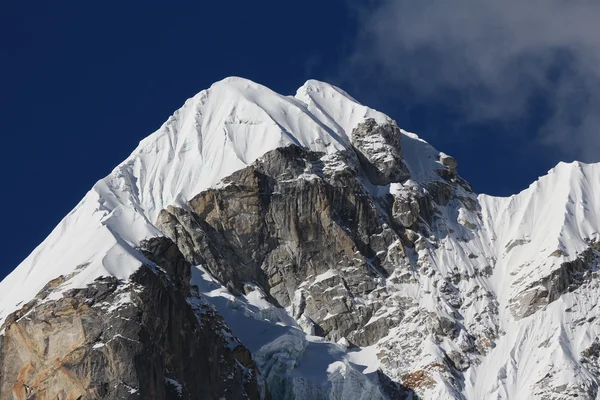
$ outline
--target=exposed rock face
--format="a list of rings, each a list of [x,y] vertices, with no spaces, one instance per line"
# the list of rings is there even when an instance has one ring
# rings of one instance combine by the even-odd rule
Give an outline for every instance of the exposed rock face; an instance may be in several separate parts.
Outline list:
[[[316,324],[315,330],[335,340],[353,333],[364,326],[379,308],[376,303],[366,304],[358,299],[374,291],[381,276],[388,276],[391,271],[386,259],[390,246],[400,238],[386,225],[387,216],[380,213],[366,190],[356,178],[352,155],[346,160],[333,159],[291,145],[269,153],[253,166],[235,173],[226,180],[222,188],[204,192],[189,201],[189,211],[172,207],[160,214],[158,224],[161,230],[175,241],[190,261],[206,265],[215,276],[241,290],[242,281],[258,282],[281,306],[288,307],[297,297],[302,304],[296,304],[299,316],[304,315]],[[367,345],[386,333],[385,328],[374,335],[364,334],[356,337],[356,344]]]
[[[412,227],[418,220],[420,213],[420,209],[418,197],[412,193],[394,196],[394,199],[392,213],[395,222],[406,228]]]
[[[112,277],[98,280],[86,288],[68,290],[56,301],[48,297],[60,288],[61,279],[53,283],[35,299],[9,317],[2,328],[5,332],[0,338],[0,400],[48,399],[246,399],[268,398],[265,386],[259,383],[257,369],[248,350],[232,337],[222,319],[210,307],[194,312],[188,303],[179,285],[164,274],[144,266],[126,283],[121,283]],[[161,242],[164,253],[158,250],[161,246],[153,246],[149,251],[162,261],[167,260],[182,267],[179,256],[168,247],[169,239]]]
[[[191,273],[190,269],[191,265],[183,256],[174,242],[165,237],[155,237],[142,242],[139,250],[143,255],[165,271],[176,287],[185,296],[190,296],[190,283]]]
[[[379,124],[373,119],[367,119],[353,130],[352,135],[352,144],[367,175],[370,181],[377,185],[385,185],[394,182],[402,182],[409,178],[410,174],[402,159],[401,146],[401,131],[395,123]]]
[[[311,152],[292,145],[267,153],[253,165],[226,178],[221,186],[196,195],[185,208],[170,207],[158,216],[157,226],[176,243],[189,262],[203,265],[224,283],[239,293],[244,292],[244,282],[254,282],[261,287],[274,304],[286,307],[306,332],[336,341],[343,339],[354,345],[369,346],[391,335],[378,345],[378,357],[391,383],[416,385],[417,392],[426,390],[441,378],[455,387],[457,397],[461,387],[462,374],[493,342],[497,335],[495,300],[486,288],[476,285],[470,293],[461,293],[457,285],[489,275],[489,264],[479,271],[477,256],[470,258],[473,265],[456,266],[452,275],[444,277],[436,271],[433,253],[447,235],[456,235],[459,243],[472,234],[457,219],[449,222],[446,209],[450,203],[463,209],[462,219],[478,221],[478,209],[469,185],[459,178],[450,182],[434,181],[422,187],[399,186],[393,196],[380,197],[371,193],[361,177],[366,167],[353,153],[339,153],[334,156]],[[411,296],[404,296],[400,288],[418,284],[419,276],[427,276],[434,284],[435,298],[439,305],[453,311],[435,313],[419,307]],[[456,350],[434,364],[437,368],[410,369],[419,356],[419,348],[430,339],[434,346],[449,340],[453,342]],[[474,320],[464,321],[460,312],[475,303],[483,310]],[[434,370],[438,378],[430,377]]]
[[[540,309],[560,298],[563,294],[574,291],[585,283],[598,278],[598,272],[594,270],[594,266],[598,263],[600,257],[596,248],[599,247],[597,243],[591,243],[590,248],[584,251],[574,260],[562,263],[560,267],[538,281],[530,284],[510,302],[511,311],[514,316],[519,319],[524,318],[533,314]]]

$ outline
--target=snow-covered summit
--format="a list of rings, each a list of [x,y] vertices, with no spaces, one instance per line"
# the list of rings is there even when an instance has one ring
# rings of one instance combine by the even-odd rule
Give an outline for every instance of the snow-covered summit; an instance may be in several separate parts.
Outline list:
[[[348,148],[351,131],[360,122],[367,118],[372,118],[381,123],[390,119],[383,114],[361,105],[341,90],[323,82],[309,81],[299,89],[295,97],[281,95],[264,86],[242,78],[230,77],[216,83],[187,101],[159,130],[142,141],[130,157],[113,172],[120,171],[137,178],[135,200],[152,222],[157,212],[181,198],[186,199],[217,183],[226,176],[250,164],[263,154],[278,147],[294,144],[316,151],[331,153]]]
[[[161,234],[153,225],[158,213],[168,205],[180,204],[234,172],[245,167],[270,150],[291,144],[326,153],[332,153],[349,148],[352,129],[369,117],[380,123],[391,121],[386,115],[362,105],[342,90],[332,85],[314,80],[307,81],[294,96],[281,95],[264,86],[243,78],[230,77],[216,83],[189,99],[155,132],[143,140],[130,156],[106,177],[97,182],[80,203],[66,216],[41,245],[0,284],[0,321],[22,304],[31,298],[50,280],[62,275],[77,274],[70,281],[70,286],[81,286],[101,275],[112,275],[125,280],[140,264],[139,254],[132,249],[143,239]],[[422,146],[426,144],[411,134],[410,139]]]

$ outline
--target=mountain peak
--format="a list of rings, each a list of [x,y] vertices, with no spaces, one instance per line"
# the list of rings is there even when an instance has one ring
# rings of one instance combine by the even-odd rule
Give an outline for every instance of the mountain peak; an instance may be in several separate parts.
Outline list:
[[[358,103],[358,101],[356,100],[346,92],[340,88],[329,83],[313,79],[308,79],[297,91],[296,98],[300,97],[305,96],[311,93],[322,93],[323,96],[333,97],[340,96],[344,97],[352,102]]]
[[[47,390],[46,380],[19,381],[57,370],[54,350],[66,351],[63,368],[73,374],[73,353],[84,363],[100,361],[133,371],[133,359],[153,347],[162,349],[150,365],[163,372],[144,370],[142,376],[158,378],[150,390],[133,374],[124,386],[116,373],[123,394],[156,398],[167,383],[181,391],[195,388],[190,398],[223,398],[222,375],[210,377],[221,385],[200,384],[197,376],[186,371],[229,371],[223,376],[238,376],[237,398],[245,398],[241,370],[253,372],[254,398],[265,398],[266,386],[255,386],[266,380],[274,398],[382,399],[416,395],[426,398],[527,398],[598,397],[600,348],[598,272],[600,265],[600,164],[561,163],[519,194],[505,198],[474,194],[469,184],[458,175],[458,162],[414,134],[401,130],[389,116],[361,104],[337,86],[310,79],[290,97],[243,78],[227,77],[192,97],[107,176],[99,181],[36,249],[0,285],[0,386],[0,390],[20,390],[20,398]],[[80,398],[88,375],[72,387],[69,397]],[[233,352],[240,358],[223,370],[216,360],[225,359]],[[105,376],[93,371],[98,387],[106,389]],[[198,353],[205,362],[195,369]],[[207,346],[219,347],[219,358]],[[220,395],[203,396],[214,388]],[[138,334],[141,326],[154,332]],[[106,346],[112,357],[102,359]],[[90,324],[99,329],[82,333]]]
[[[262,85],[240,77],[230,77],[217,82],[185,102],[158,130],[142,140],[132,154],[106,177],[97,182],[80,203],[66,216],[41,245],[0,284],[0,322],[23,301],[33,297],[51,279],[76,273],[65,285],[65,289],[82,286],[99,276],[109,275],[125,279],[138,268],[141,258],[135,250],[141,239],[161,235],[154,225],[159,212],[170,205],[180,205],[202,191],[215,186],[225,177],[248,166],[268,151],[292,144],[311,150],[330,154],[348,149],[352,130],[369,117],[385,123],[390,118],[357,102],[338,88],[318,81],[308,81],[303,87],[307,96],[294,97],[281,95]]]

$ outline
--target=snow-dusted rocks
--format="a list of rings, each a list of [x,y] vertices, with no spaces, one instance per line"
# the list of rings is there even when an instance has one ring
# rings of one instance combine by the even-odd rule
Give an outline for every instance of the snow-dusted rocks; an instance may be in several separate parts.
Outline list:
[[[392,210],[392,215],[395,222],[401,226],[408,228],[412,227],[419,220],[420,212],[420,208],[418,199],[419,195],[409,187],[410,188],[400,191],[398,191],[394,194],[394,198]]]
[[[458,162],[452,157],[442,152],[440,152],[438,156],[438,161],[440,161],[442,165],[452,170],[455,170],[458,166]]]
[[[379,185],[385,185],[395,182],[402,182],[407,180],[411,176],[403,161],[401,151],[401,139],[402,133],[396,124],[392,122],[382,124],[378,124],[372,117],[357,125],[352,132],[351,139],[352,144],[370,181],[374,184]]]
[[[248,80],[229,77],[188,100],[158,131],[143,140],[131,156],[97,184],[49,236],[0,286],[0,400],[52,396],[61,391],[76,398],[198,398],[349,399],[396,399],[417,395],[426,399],[597,399],[600,385],[599,267],[600,241],[600,165],[561,164],[519,194],[505,199],[476,194],[458,174],[456,161],[395,124],[389,117],[362,105],[340,89],[319,81],[309,81],[292,96],[283,96]],[[141,353],[152,356],[153,375],[133,361]],[[55,370],[50,355],[59,357],[61,370]],[[197,377],[193,371],[214,371]]]

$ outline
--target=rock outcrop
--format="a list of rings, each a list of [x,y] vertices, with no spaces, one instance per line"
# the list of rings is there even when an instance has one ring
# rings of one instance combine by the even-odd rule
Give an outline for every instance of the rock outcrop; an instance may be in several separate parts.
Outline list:
[[[208,304],[202,310],[193,310],[186,300],[180,279],[176,281],[158,270],[143,265],[126,284],[112,277],[100,278],[86,288],[65,290],[61,287],[62,277],[53,282],[32,301],[10,316],[2,327],[0,338],[0,400],[49,399],[157,399],[268,399],[268,391],[260,379],[251,355],[245,347],[233,337],[220,316]],[[166,267],[169,262],[182,267],[180,255],[168,245],[169,239],[163,239],[160,247],[156,241],[147,251]],[[54,299],[61,289],[63,294]]]
[[[560,298],[563,294],[574,291],[585,283],[589,282],[593,279],[598,279],[598,273],[594,267],[600,259],[600,244],[595,243],[590,243],[590,247],[579,255],[574,260],[564,262],[556,269],[546,276],[535,282],[531,283],[511,301],[510,308],[512,313],[515,318],[519,319],[527,317],[533,314],[537,311]]]
[[[369,179],[373,184],[380,185],[385,185],[395,182],[402,182],[409,178],[410,174],[402,158],[401,145],[401,139],[402,133],[396,124],[392,122],[385,124],[379,124],[373,119],[367,119],[353,130],[352,135],[352,144]]]
[[[221,188],[208,190],[190,200],[188,209],[171,207],[159,215],[157,226],[177,244],[190,262],[204,265],[222,281],[242,291],[242,283],[247,281],[259,283],[278,305],[285,307],[295,304],[298,316],[304,315],[315,324],[314,329],[334,341],[347,336],[351,341],[357,331],[365,326],[378,309],[377,301],[366,303],[361,300],[376,289],[381,278],[389,275],[392,269],[387,256],[390,248],[399,238],[394,231],[387,227],[388,217],[378,211],[378,207],[356,175],[351,153],[348,160],[333,159],[292,145],[268,153],[254,165],[235,173],[225,180]],[[364,333],[355,337],[355,344],[366,345],[386,334],[386,329],[376,328],[372,334]],[[391,248],[400,257],[404,256],[401,249]]]

